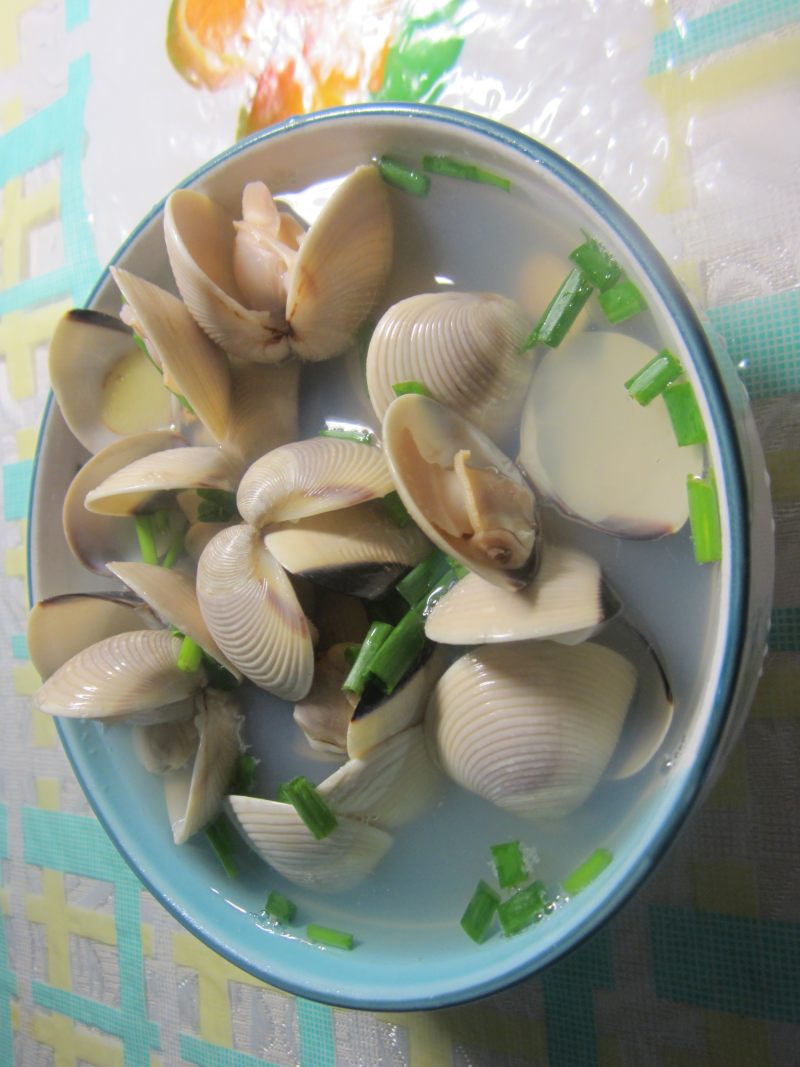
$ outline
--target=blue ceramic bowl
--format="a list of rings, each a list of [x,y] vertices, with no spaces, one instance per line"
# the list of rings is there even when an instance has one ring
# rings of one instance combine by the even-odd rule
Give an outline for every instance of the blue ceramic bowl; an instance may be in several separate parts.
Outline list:
[[[398,832],[396,844],[371,878],[349,894],[332,898],[291,887],[243,847],[237,877],[228,881],[201,835],[179,848],[173,844],[160,790],[133,757],[128,730],[65,719],[58,724],[63,744],[96,814],[138,877],[176,918],[221,955],[265,981],[306,997],[353,1008],[392,1010],[440,1007],[491,994],[550,965],[593,933],[626,901],[658,863],[720,764],[747,710],[764,650],[772,575],[771,527],[763,463],[741,384],[724,354],[713,351],[697,316],[659,254],[628,216],[589,178],[541,144],[489,120],[432,106],[367,104],[292,119],[233,147],[186,180],[234,209],[245,181],[260,177],[279,195],[343,175],[358,164],[387,153],[411,163],[432,152],[469,160],[512,179],[512,193],[443,178],[434,179],[430,197],[421,202],[391,190],[399,221],[398,255],[412,275],[415,255],[452,267],[475,289],[498,289],[516,295],[520,242],[536,248],[542,219],[550,217],[575,236],[563,246],[564,255],[580,241],[581,226],[604,241],[645,294],[658,334],[680,357],[695,385],[709,432],[709,457],[717,478],[723,533],[722,562],[702,569],[694,564],[688,532],[672,536],[668,558],[650,566],[654,547],[626,541],[621,547],[588,542],[614,570],[615,587],[643,609],[643,627],[663,651],[676,695],[676,714],[661,751],[647,768],[628,782],[602,785],[588,805],[561,828],[536,827],[505,814],[454,787],[431,813]],[[457,922],[477,880],[488,875],[488,845],[512,836],[537,847],[541,861],[536,873],[553,884],[597,845],[608,847],[614,861],[591,886],[536,925],[511,939],[496,934],[479,946],[466,937]],[[53,403],[49,404],[39,445],[30,528],[31,601],[66,591],[92,591],[103,585],[73,561],[60,530],[60,502],[82,453]],[[248,737],[263,756],[262,781],[266,789],[296,772],[323,777],[331,769],[309,759],[281,702],[250,694]],[[116,255],[114,262],[164,285],[171,284],[161,229],[163,204],[157,206]],[[261,917],[266,891],[278,887],[298,903],[298,924],[280,932]],[[303,936],[307,921],[353,931],[358,947],[349,953],[313,946]],[[120,299],[106,271],[89,301],[91,307],[116,312]]]

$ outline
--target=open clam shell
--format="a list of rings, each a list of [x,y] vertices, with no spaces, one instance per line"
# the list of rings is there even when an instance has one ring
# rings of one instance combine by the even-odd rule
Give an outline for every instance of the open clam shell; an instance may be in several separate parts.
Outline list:
[[[633,338],[618,333],[595,331],[581,334],[555,350],[547,350],[537,364],[523,412],[519,461],[540,494],[566,514],[620,537],[655,538],[678,530],[688,519],[687,475],[703,470],[703,449],[696,445],[679,447],[662,397],[643,407],[629,396],[624,385],[656,355],[655,350]]]
[[[237,507],[244,520],[258,529],[284,522],[291,522],[325,512],[350,507],[388,494],[394,487],[382,450],[374,445],[330,437],[319,436],[285,445],[271,451],[252,464],[242,477],[237,494]]]
[[[184,398],[217,443],[223,441],[229,430],[231,418],[231,375],[227,357],[198,326],[181,300],[159,287],[120,268],[111,267],[111,273],[128,305],[138,330],[163,373],[163,383],[172,392]]]
[[[49,377],[60,409],[71,432],[89,452],[96,453],[119,438],[154,430],[174,428],[178,422],[178,402],[164,388],[159,373],[135,341],[131,330],[118,319],[100,312],[74,309],[63,316],[54,332],[49,351]]]
[[[399,397],[388,407],[383,424],[384,449],[399,494],[415,522],[436,545],[488,581],[510,589],[518,589],[529,582],[537,566],[539,546],[537,504],[531,489],[520,471],[489,438],[459,414],[428,397],[413,394]]]
[[[249,464],[271,450],[298,438],[298,397],[300,366],[295,361],[276,365],[265,365],[231,358],[231,419],[223,447],[242,460],[243,464]]]
[[[392,837],[383,830],[347,816],[339,816],[337,829],[322,840],[315,839],[292,806],[282,802],[232,794],[228,799],[229,807],[246,839],[257,853],[271,866],[286,878],[296,884],[324,892],[338,892],[352,889],[377,866],[392,844]]]
[[[347,749],[347,738],[348,728],[356,700],[341,688],[349,669],[345,657],[346,643],[341,643],[331,647],[316,661],[313,682],[306,696],[295,704],[293,716],[312,748],[318,751],[345,753]]]
[[[601,571],[598,563],[584,552],[552,543],[543,545],[539,569],[529,586],[514,592],[487,582],[476,574],[467,574],[436,602],[426,618],[425,631],[429,639],[446,644],[463,645],[560,637],[567,634],[586,637],[607,618],[609,604],[604,596]]]
[[[193,712],[191,716],[179,721],[145,725],[134,725],[132,729],[134,750],[140,762],[150,773],[163,774],[183,768],[192,758],[198,748],[199,736]]]
[[[46,713],[72,718],[93,718],[111,721],[136,718],[138,722],[163,722],[187,716],[183,701],[200,690],[206,681],[203,670],[188,672],[178,668],[177,663],[181,642],[165,630],[141,630],[111,636],[83,650],[69,660],[47,679],[34,696],[35,705]]]
[[[539,641],[486,645],[474,648],[450,666],[436,686],[426,709],[425,728],[431,749],[445,772],[470,791],[515,814],[536,820],[561,818],[581,806],[596,787],[615,750],[636,685],[636,670],[624,656],[591,641],[573,647]]]
[[[380,597],[409,568],[420,562],[430,549],[429,541],[412,523],[402,528],[391,518],[382,502],[378,500],[280,525],[264,534],[264,543],[282,566],[291,573],[345,593],[369,599]]]
[[[211,540],[200,557],[197,572],[197,594],[203,617],[218,646],[239,671],[261,688],[289,701],[301,700],[309,690],[313,676],[313,647],[308,624],[289,579],[279,564],[265,547],[258,532],[244,524],[225,529]]]
[[[460,413],[494,440],[517,423],[532,370],[531,360],[519,354],[531,327],[526,314],[512,301],[497,294],[447,291],[414,295],[391,306],[379,320],[371,338],[366,363],[367,384],[373,408],[381,421],[394,398],[393,384],[411,380],[422,382],[436,400]]]

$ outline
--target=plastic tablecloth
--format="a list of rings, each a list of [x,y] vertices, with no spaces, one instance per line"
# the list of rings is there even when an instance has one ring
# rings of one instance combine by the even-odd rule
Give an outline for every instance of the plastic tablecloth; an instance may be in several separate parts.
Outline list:
[[[147,0],[3,0],[0,10],[0,398],[2,409],[3,592],[0,621],[0,1064],[251,1067],[261,1063],[315,1067],[521,1067],[744,1065],[800,1064],[800,843],[797,772],[800,749],[800,180],[800,2],[793,0],[530,0],[509,4],[462,0],[402,3],[389,0]],[[270,988],[221,959],[178,925],[139,884],[90,812],[48,718],[30,709],[38,679],[26,653],[26,518],[37,430],[47,394],[47,342],[62,312],[84,301],[100,268],[132,227],[175,183],[236,138],[295,113],[362,99],[435,101],[492,116],[548,143],[596,178],[645,228],[724,341],[750,392],[768,460],[776,521],[777,575],[769,654],[751,714],[718,784],[649,882],[605,929],[545,973],[480,1003],[441,1011],[390,1015],[332,1009]]]

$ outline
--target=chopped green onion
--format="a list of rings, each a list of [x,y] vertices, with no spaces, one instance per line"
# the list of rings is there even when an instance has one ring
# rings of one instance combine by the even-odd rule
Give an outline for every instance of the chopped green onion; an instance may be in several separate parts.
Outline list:
[[[625,382],[625,387],[631,397],[641,405],[646,406],[657,396],[664,392],[667,386],[682,374],[681,364],[671,352],[665,348],[654,357],[635,375]]]
[[[175,534],[168,547],[167,551],[161,560],[160,565],[167,569],[171,568],[183,550],[185,531],[180,528]]]
[[[460,925],[472,940],[480,944],[485,938],[499,903],[499,897],[487,883],[481,878],[460,920]]]
[[[598,300],[610,324],[617,324],[647,309],[647,303],[638,288],[629,280],[623,280],[600,294]]]
[[[177,662],[177,667],[182,671],[189,673],[193,673],[199,669],[203,660],[203,652],[199,645],[190,637],[184,635],[178,655]]]
[[[460,561],[449,555],[447,558],[451,568],[456,576],[459,580],[470,573],[470,569]]]
[[[384,181],[406,192],[416,196],[423,197],[427,195],[430,185],[430,180],[426,175],[403,164],[389,156],[382,156],[378,161],[378,170]]]
[[[391,694],[419,657],[425,645],[424,618],[422,607],[418,605],[409,610],[392,629],[370,662],[369,674],[378,681],[385,693]]]
[[[437,548],[432,551],[397,584],[396,589],[411,607],[415,604],[433,588],[451,566],[447,556]]]
[[[358,654],[341,688],[359,695],[362,693],[368,678],[372,661],[380,648],[394,628],[389,623],[377,621],[372,623],[359,650]]]
[[[576,267],[567,276],[540,319],[532,333],[523,346],[523,351],[539,343],[545,344],[552,348],[559,346],[593,291],[593,285],[580,269]]]
[[[152,515],[136,515],[135,520],[136,533],[143,562],[153,565],[158,565],[159,561],[153,525]]]
[[[197,522],[227,522],[234,518],[238,515],[235,492],[217,489],[201,489],[195,490],[201,502],[198,506],[197,515]]]
[[[611,862],[613,857],[610,851],[604,848],[598,848],[568,876],[562,882],[562,887],[568,895],[572,896],[580,892],[593,882]]]
[[[458,178],[495,186],[510,191],[511,183],[509,179],[472,164],[460,161],[450,156],[444,155],[424,155],[423,160],[423,166],[426,171],[440,175]]]
[[[442,577],[434,584],[417,604],[417,610],[426,618],[436,604],[469,570],[458,564],[456,569],[450,565]]]
[[[365,427],[353,427],[349,428],[333,424],[318,432],[320,436],[352,441],[366,445],[373,445],[375,442],[375,436],[373,432]]]
[[[302,820],[315,838],[319,841],[331,834],[338,824],[336,817],[310,781],[303,776],[299,776],[279,787],[277,799],[293,806]]]
[[[309,924],[305,930],[309,939],[315,942],[329,947],[333,947],[346,950],[352,950],[354,946],[354,939],[353,934],[315,924]]]
[[[500,888],[505,888],[516,885],[524,881],[527,876],[525,861],[519,841],[515,840],[510,842],[490,846]]]
[[[569,255],[569,259],[573,261],[599,290],[604,291],[617,282],[621,274],[621,269],[618,264],[606,249],[597,240],[589,238],[586,242],[575,249]]]
[[[152,525],[153,531],[156,536],[163,534],[168,530],[170,522],[170,513],[164,509],[151,514]]]
[[[532,924],[541,912],[544,906],[544,886],[542,882],[537,881],[515,893],[498,906],[498,917],[504,933],[508,936],[513,936]]]
[[[708,440],[701,413],[692,389],[691,382],[682,382],[669,385],[664,391],[663,395],[670,417],[678,446],[703,443]]]
[[[266,914],[285,924],[291,923],[296,913],[296,905],[289,899],[277,891],[271,890],[267,896],[264,910]]]
[[[428,397],[432,396],[431,392],[425,384],[417,380],[409,380],[395,383],[392,386],[393,391],[397,397],[408,394],[413,394]]]
[[[687,480],[690,525],[696,563],[704,563],[720,561],[722,553],[722,543],[717,494],[713,479],[705,479],[690,475]]]
[[[237,873],[234,857],[235,852],[236,833],[223,812],[210,823],[205,828],[205,835],[229,878],[234,878]]]
[[[392,491],[383,497],[383,503],[389,515],[395,524],[401,528],[405,528],[413,521],[401,498],[396,491]]]
[[[238,679],[226,668],[215,659],[204,653],[203,658],[203,664],[206,674],[209,687],[215,689],[225,691],[232,691],[239,687],[240,683]]]
[[[229,788],[229,793],[237,795],[252,795],[255,784],[257,766],[258,762],[256,758],[248,754],[242,754],[236,764],[233,779]]]

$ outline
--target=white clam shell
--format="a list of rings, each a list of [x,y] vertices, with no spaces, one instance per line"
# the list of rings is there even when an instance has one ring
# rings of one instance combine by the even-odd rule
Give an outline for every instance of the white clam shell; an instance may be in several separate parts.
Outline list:
[[[271,366],[232,358],[231,363],[231,399],[232,415],[224,447],[240,458],[244,464],[249,464],[272,449],[298,438],[298,395],[300,367],[295,361]]]
[[[114,441],[134,433],[170,428],[177,424],[177,403],[164,388],[159,373],[133,339],[133,334],[119,319],[99,312],[75,309],[66,313],[57,326],[50,345],[49,358],[49,377],[61,412],[72,433],[89,452],[96,453]]]
[[[235,519],[228,522],[195,522],[187,529],[184,539],[184,547],[188,556],[197,564],[201,555],[206,546],[219,532],[238,524]]]
[[[95,718],[107,720],[120,720],[135,717],[141,722],[161,722],[182,716],[179,703],[199,690],[205,682],[204,671],[187,672],[179,669],[176,663],[182,642],[165,630],[143,630],[112,636],[86,648],[70,659],[43,684],[34,696],[34,704],[46,713],[73,718]]]
[[[300,700],[308,691],[313,677],[313,648],[308,624],[288,577],[264,545],[257,531],[246,525],[239,525],[222,530],[208,543],[199,560],[197,572],[197,594],[203,616],[217,644],[243,674],[261,688],[289,701]]]
[[[136,725],[132,726],[133,746],[140,763],[151,773],[162,774],[182,768],[190,761],[197,749],[199,737],[194,720],[194,706],[191,715],[182,721],[170,722],[151,725]]]
[[[424,726],[432,750],[445,772],[470,791],[517,815],[542,820],[561,818],[578,808],[590,796],[614,753],[636,685],[636,671],[629,661],[614,651],[591,642],[569,647],[548,641],[483,645],[462,656],[441,677],[428,704]]]
[[[66,541],[72,553],[81,564],[97,573],[108,574],[106,563],[113,559],[138,557],[139,551],[135,528],[133,522],[120,522],[117,518],[88,511],[84,504],[85,498],[109,477],[137,460],[156,452],[185,446],[183,438],[166,431],[155,431],[121,439],[108,445],[84,464],[72,480],[65,496],[62,512],[62,520]]]
[[[439,599],[426,618],[425,631],[428,638],[441,643],[463,645],[535,639],[578,633],[586,636],[603,621],[605,614],[601,572],[598,562],[582,551],[547,542],[542,549],[540,566],[531,583],[520,591],[511,591],[487,582],[475,574],[467,574]]]
[[[230,693],[207,689],[196,698],[197,714],[193,722],[200,738],[192,764],[167,774],[164,783],[166,801],[175,843],[182,844],[201,829],[220,811],[239,756],[242,751],[241,733],[242,719],[236,697]]]
[[[351,344],[358,328],[373,309],[382,290],[391,265],[393,244],[392,218],[388,193],[375,165],[360,166],[338,187],[302,241],[287,290],[286,315],[291,331],[290,342],[291,350],[303,360],[324,360],[343,353]]]
[[[384,448],[398,494],[418,526],[437,546],[488,581],[510,589],[519,589],[529,581],[538,561],[538,525],[536,499],[521,472],[490,439],[465,418],[430,397],[413,394],[400,396],[390,404],[383,421]]]
[[[196,593],[194,577],[179,571],[141,562],[116,561],[108,563],[108,569],[144,601],[148,604],[165,625],[173,626],[191,639],[213,659],[220,663],[240,681],[242,675],[215,642],[201,613]]]
[[[267,453],[251,465],[242,477],[237,494],[237,507],[243,519],[258,529],[288,521],[292,522],[324,512],[350,507],[388,494],[394,487],[383,453],[379,447],[342,439],[320,436],[284,445]]]
[[[287,879],[299,885],[325,892],[338,892],[352,889],[377,866],[392,844],[392,837],[384,831],[358,820],[340,816],[335,830],[325,838],[316,840],[291,805],[271,800],[233,795],[228,798],[228,804],[244,835],[256,852],[269,864]]]
[[[114,516],[131,515],[158,510],[178,492],[187,488],[235,491],[241,465],[233,457],[214,446],[191,446],[148,454],[109,475],[104,481],[86,495],[85,505],[88,510],[100,514]]]
[[[373,408],[381,420],[394,399],[393,384],[411,380],[423,383],[435,399],[458,412],[495,439],[517,423],[532,370],[531,360],[519,354],[531,327],[526,314],[512,301],[497,294],[447,291],[414,295],[389,307],[377,324],[370,341],[366,365],[367,384]]]
[[[223,441],[228,433],[231,417],[231,375],[227,357],[198,326],[180,299],[150,282],[119,268],[111,267],[111,273],[130,308],[136,323],[154,354],[164,373],[164,381],[170,390],[185,397],[196,415],[217,443]]]
[[[659,396],[644,408],[629,396],[623,385],[657,354],[650,346],[617,332],[587,332],[545,353],[537,364],[523,413],[519,461],[542,496],[574,518],[619,536],[638,538],[658,537],[678,530],[688,518],[687,475],[703,471],[702,446],[678,447],[664,400]]]
[[[295,704],[293,715],[295,721],[302,730],[311,747],[318,751],[346,753],[347,733],[354,705],[352,698],[342,690],[342,684],[347,675],[349,668],[344,655],[347,645],[343,643],[331,647],[316,661],[313,682],[306,696]]]
[[[416,726],[393,735],[360,757],[350,759],[316,787],[336,815],[345,815],[390,828],[406,824],[429,809],[442,782],[442,775],[428,754],[423,728]]]

